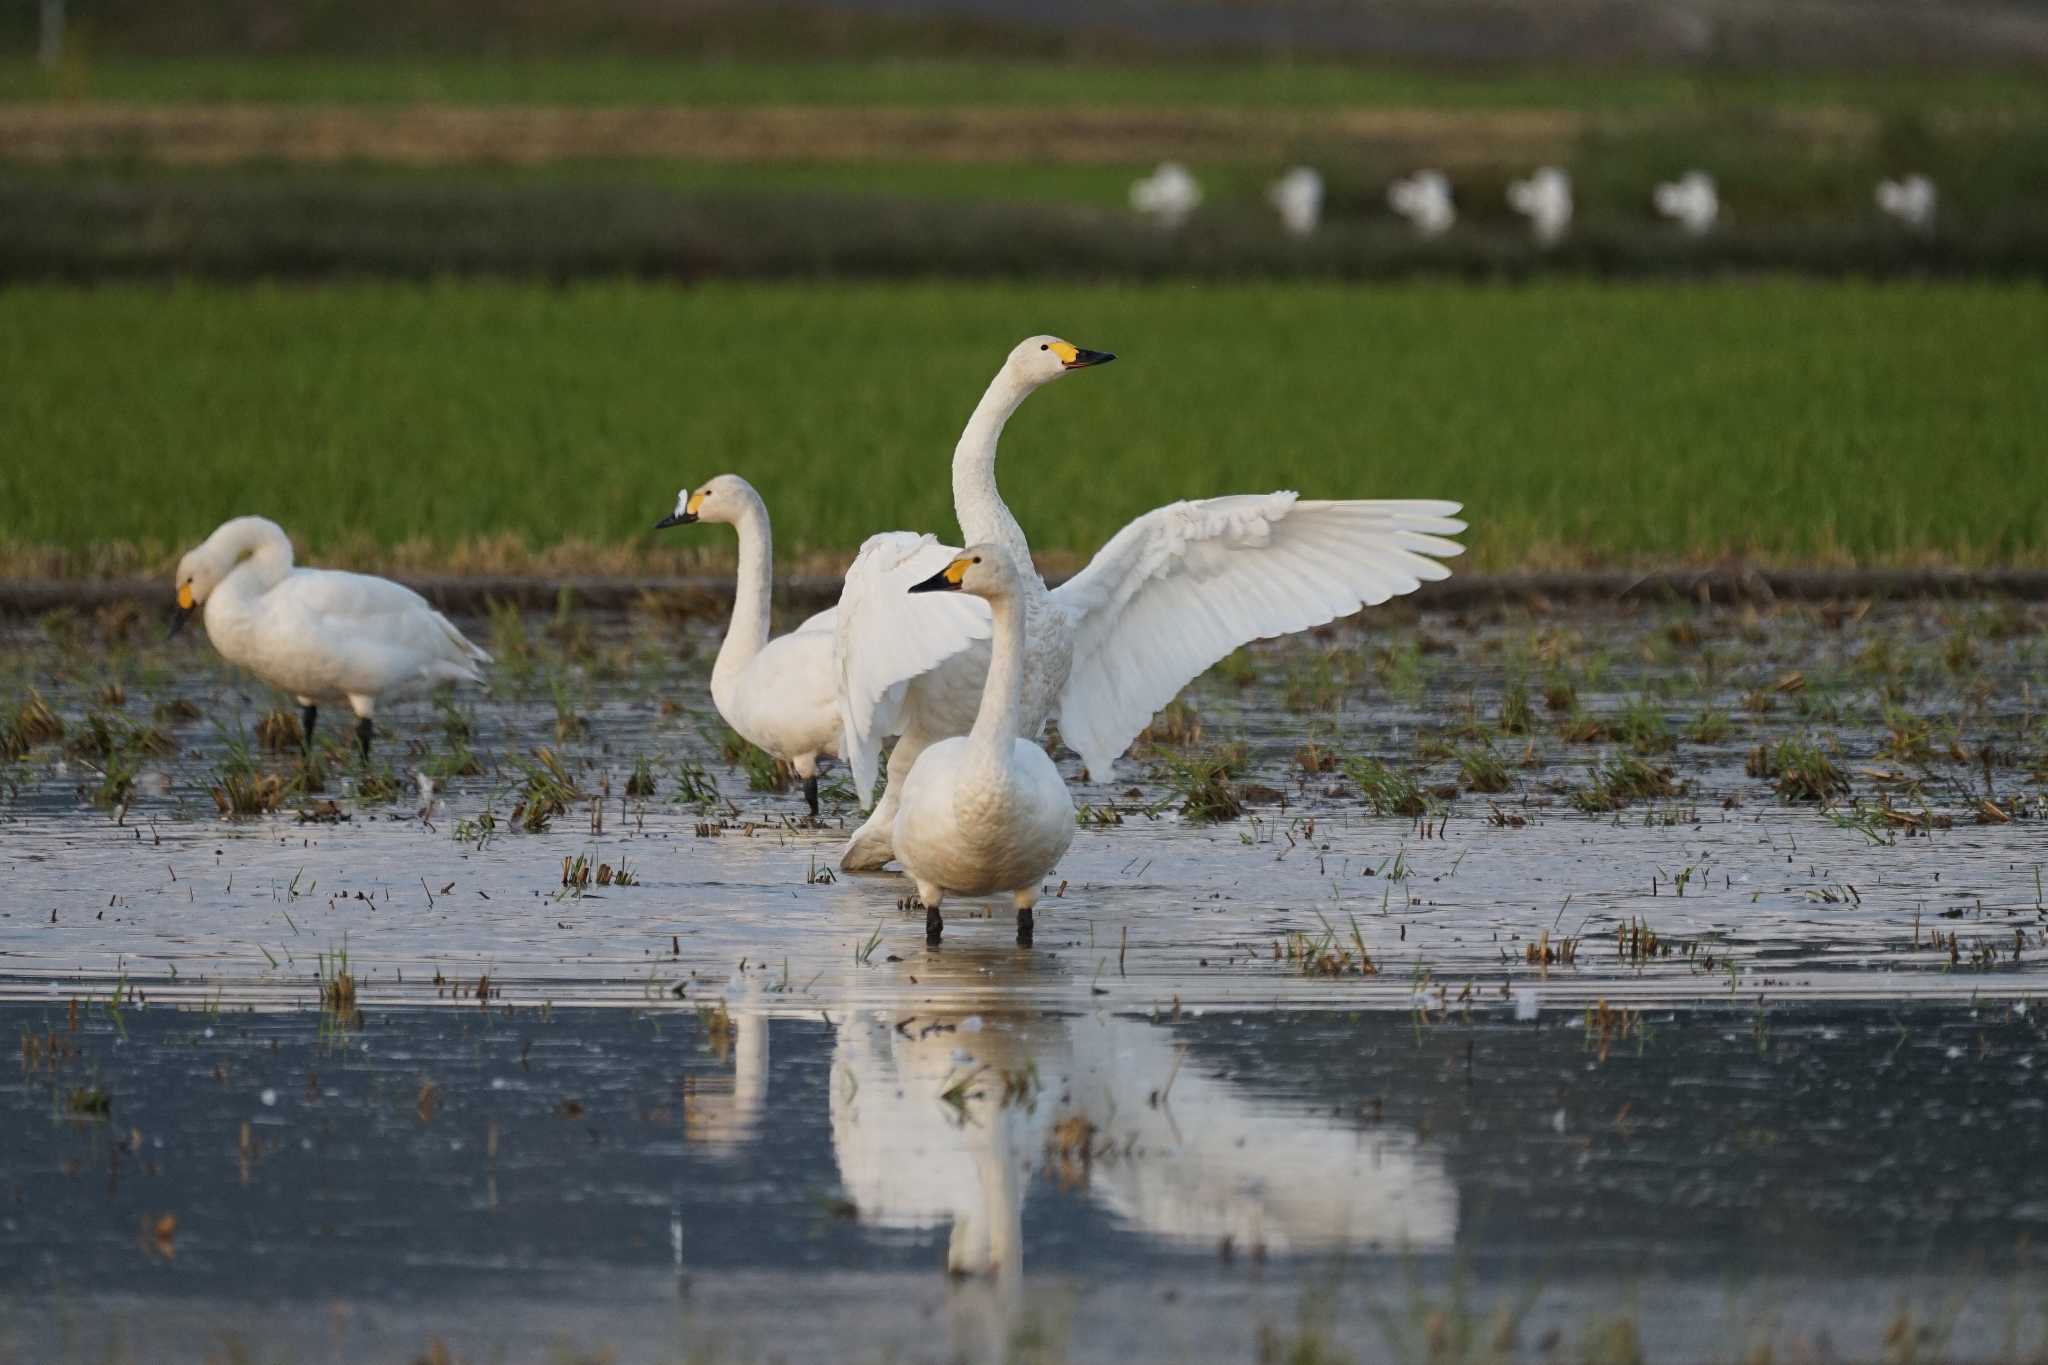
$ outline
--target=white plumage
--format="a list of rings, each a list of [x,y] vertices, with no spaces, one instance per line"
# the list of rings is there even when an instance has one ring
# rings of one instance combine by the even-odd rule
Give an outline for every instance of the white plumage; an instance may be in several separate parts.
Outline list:
[[[1129,202],[1134,210],[1166,228],[1178,228],[1202,202],[1203,195],[1199,184],[1187,169],[1178,162],[1168,161],[1160,164],[1152,174],[1133,183],[1129,193]]]
[[[1931,231],[1935,223],[1938,200],[1935,184],[1924,175],[1912,174],[1895,181],[1889,179],[1880,181],[1875,190],[1875,202],[1881,211],[1919,233]]]
[[[1550,246],[1562,240],[1569,228],[1573,214],[1572,186],[1569,174],[1561,168],[1546,166],[1538,169],[1525,179],[1510,182],[1505,193],[1512,209],[1530,219],[1533,234],[1539,245]]]
[[[1109,780],[1115,760],[1180,687],[1241,644],[1322,624],[1450,575],[1438,559],[1459,554],[1457,503],[1432,501],[1304,501],[1287,491],[1171,504],[1136,519],[1114,537],[1080,574],[1052,592],[1029,568],[1029,543],[996,489],[995,464],[1000,431],[1025,396],[1065,373],[1112,358],[1049,336],[1019,343],[991,383],[961,437],[952,464],[955,507],[967,540],[1000,543],[1019,567],[1025,650],[1020,676],[1019,733],[1035,736],[1048,718],[1057,718],[1062,738],[1083,756],[1091,781]],[[878,868],[890,859],[897,791],[929,744],[972,726],[989,658],[983,628],[923,617],[928,597],[884,596],[871,585],[900,567],[872,541],[848,572],[845,601],[858,593],[873,615],[840,636],[844,750],[863,801],[870,799],[881,737],[899,731],[882,802],[848,844],[841,862],[850,869]]]
[[[207,635],[222,656],[292,696],[305,708],[305,741],[310,751],[318,704],[346,702],[359,719],[357,733],[363,753],[368,755],[377,703],[384,697],[445,682],[482,682],[478,666],[492,660],[415,591],[387,579],[347,572],[294,567],[291,543],[279,525],[259,516],[232,518],[181,559],[176,574],[181,626],[194,610],[202,610]]]
[[[1687,172],[1676,181],[1663,183],[1655,187],[1653,199],[1658,213],[1677,222],[1684,231],[1693,236],[1703,236],[1712,231],[1717,221],[1720,208],[1716,183],[1712,176],[1702,171],[1695,170]]]
[[[771,640],[772,582],[772,531],[766,506],[753,486],[735,474],[716,476],[698,490],[682,489],[674,512],[656,524],[656,529],[697,522],[731,524],[739,537],[739,561],[734,608],[712,672],[711,693],[719,714],[746,740],[788,765],[803,779],[811,816],[818,816],[817,777],[820,757],[840,755],[840,714],[837,701],[836,608],[808,618],[792,633]]]
[[[1268,189],[1268,199],[1279,214],[1286,231],[1294,236],[1305,237],[1313,234],[1318,226],[1324,198],[1324,184],[1321,175],[1312,167],[1298,166],[1291,169]]]
[[[947,893],[970,896],[1010,893],[1018,910],[1018,941],[1029,942],[1040,882],[1072,843],[1077,815],[1064,781],[1042,747],[1023,735],[1019,717],[1026,649],[1022,576],[1002,546],[990,542],[962,550],[941,570],[907,590],[916,593],[966,593],[985,600],[991,608],[991,641],[983,694],[970,732],[931,743],[902,781],[892,833],[894,848],[928,912],[927,937],[936,941],[942,929],[940,908]]]
[[[1434,169],[1423,169],[1391,184],[1388,191],[1388,203],[1392,210],[1409,221],[1418,235],[1427,238],[1439,236],[1455,224],[1456,216],[1450,183],[1444,174]]]

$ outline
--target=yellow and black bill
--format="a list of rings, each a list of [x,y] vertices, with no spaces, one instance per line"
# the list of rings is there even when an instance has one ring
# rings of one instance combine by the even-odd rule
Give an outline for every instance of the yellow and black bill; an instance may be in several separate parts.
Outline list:
[[[967,555],[956,558],[941,571],[911,586],[908,591],[912,593],[919,593],[961,590],[967,569],[975,560]]]
[[[1111,362],[1117,358],[1114,353],[1077,348],[1070,343],[1062,341],[1051,344],[1051,348],[1067,370],[1079,369]]]
[[[706,493],[698,492],[689,495],[685,501],[679,504],[677,510],[655,523],[654,529],[664,529],[679,525],[693,524],[699,520],[698,512]]]
[[[177,607],[169,633],[169,637],[175,637],[184,627],[196,611],[198,605],[193,595],[190,583],[188,582],[179,586],[177,597]]]

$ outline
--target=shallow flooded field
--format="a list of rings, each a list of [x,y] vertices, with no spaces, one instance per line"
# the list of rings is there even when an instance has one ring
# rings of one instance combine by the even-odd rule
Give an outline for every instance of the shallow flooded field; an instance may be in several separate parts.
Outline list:
[[[1084,822],[1023,947],[1007,910],[950,906],[944,943],[929,947],[900,877],[836,872],[856,811],[842,783],[814,827],[796,790],[724,733],[703,690],[720,623],[654,600],[630,615],[502,613],[466,624],[501,659],[490,690],[388,707],[371,765],[346,749],[347,717],[322,714],[316,764],[298,758],[295,708],[126,612],[0,626],[0,1014],[21,1046],[0,1148],[0,1359],[1373,1359],[1829,1357],[2008,1357],[2048,1339],[2028,1250],[2048,1212],[2039,1159],[2048,717],[2035,714],[2048,612],[2006,602],[1368,612],[1365,625],[1247,649],[1195,685],[1103,784],[1058,749]]]

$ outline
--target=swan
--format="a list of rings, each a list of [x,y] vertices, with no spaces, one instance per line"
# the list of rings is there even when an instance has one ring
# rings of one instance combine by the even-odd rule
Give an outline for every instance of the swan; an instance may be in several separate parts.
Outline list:
[[[1455,223],[1456,215],[1450,183],[1444,174],[1434,169],[1424,169],[1391,184],[1388,191],[1389,206],[1397,213],[1409,220],[1419,236],[1433,238],[1446,232]]]
[[[1077,813],[1065,784],[1045,750],[1021,733],[1020,714],[1026,651],[1023,577],[1002,545],[991,542],[962,550],[945,568],[907,589],[910,593],[963,592],[987,600],[991,609],[992,636],[982,698],[969,734],[942,739],[925,749],[903,781],[892,833],[895,850],[927,910],[927,939],[937,943],[944,928],[940,908],[947,892],[971,897],[1010,892],[1017,910],[1017,942],[1030,944],[1040,882],[1072,843]]]
[[[1879,182],[1875,192],[1875,201],[1880,210],[1917,232],[1928,232],[1934,228],[1938,198],[1934,183],[1924,175],[1912,174],[1895,181],[1887,179]]]
[[[701,522],[733,525],[739,540],[739,563],[734,608],[711,674],[710,690],[718,713],[744,739],[789,765],[802,779],[811,818],[820,813],[817,780],[819,758],[840,756],[834,639],[837,607],[812,616],[787,635],[771,640],[772,540],[768,511],[758,492],[738,474],[722,474],[695,490],[680,491],[674,512],[655,523],[655,530]]]
[[[1549,246],[1561,241],[1569,227],[1573,214],[1572,186],[1569,174],[1560,167],[1546,166],[1538,169],[1525,179],[1510,182],[1506,191],[1507,202],[1514,210],[1530,219],[1534,237],[1540,245]]]
[[[1000,544],[1019,573],[1024,639],[1018,733],[1031,737],[1056,716],[1063,741],[1082,755],[1090,781],[1108,781],[1116,758],[1181,687],[1243,643],[1315,627],[1450,575],[1438,558],[1459,555],[1457,503],[1440,501],[1308,501],[1289,491],[1175,502],[1128,523],[1076,576],[1052,591],[1032,570],[1028,541],[996,489],[995,467],[999,438],[1008,419],[1032,392],[1065,376],[1115,359],[1049,335],[1019,342],[989,385],[959,439],[951,466],[955,508],[966,542]],[[848,572],[839,605],[837,644],[843,751],[864,805],[871,801],[883,738],[899,733],[881,803],[846,845],[841,865],[849,870],[875,870],[890,861],[897,795],[924,749],[942,737],[966,733],[978,715],[990,651],[985,623],[973,631],[935,615],[902,591],[915,567],[943,550],[931,537],[897,532],[869,539]]]
[[[1269,187],[1268,199],[1279,214],[1286,231],[1293,236],[1305,237],[1313,234],[1319,222],[1324,196],[1324,184],[1321,175],[1312,167],[1296,166]]]
[[[1712,230],[1718,218],[1719,204],[1717,188],[1713,177],[1702,171],[1694,170],[1686,173],[1676,181],[1659,184],[1655,187],[1653,199],[1658,213],[1677,222],[1688,235],[1703,236]]]
[[[1160,164],[1152,174],[1133,183],[1129,192],[1129,202],[1134,210],[1168,229],[1177,228],[1201,203],[1203,196],[1199,184],[1183,165],[1172,160]]]
[[[220,655],[296,698],[303,709],[304,742],[310,754],[319,703],[346,701],[358,719],[356,734],[365,761],[371,751],[376,703],[385,695],[444,682],[483,682],[478,666],[492,660],[417,593],[391,580],[348,572],[294,567],[291,543],[278,524],[256,515],[229,519],[180,561],[176,573],[178,611],[171,632],[174,636],[202,606],[206,633]]]

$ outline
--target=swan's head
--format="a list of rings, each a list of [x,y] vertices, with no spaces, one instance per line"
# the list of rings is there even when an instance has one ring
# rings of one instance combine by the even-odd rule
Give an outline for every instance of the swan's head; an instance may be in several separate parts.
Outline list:
[[[1016,589],[1020,577],[1006,550],[994,542],[962,549],[944,569],[907,589],[913,593],[955,591],[990,599],[1010,596]]]
[[[733,524],[760,502],[758,494],[746,480],[734,474],[722,474],[694,489],[686,487],[679,492],[674,511],[655,524],[655,530],[701,522]]]
[[[1037,335],[1019,343],[1011,352],[1005,364],[1004,370],[1034,388],[1050,382],[1069,372],[1106,363],[1117,358],[1111,353],[1084,349],[1053,335]]]
[[[276,531],[274,526],[257,518],[243,517],[226,522],[204,541],[181,558],[174,575],[177,608],[170,634],[176,635],[221,582],[253,548],[260,528]]]

